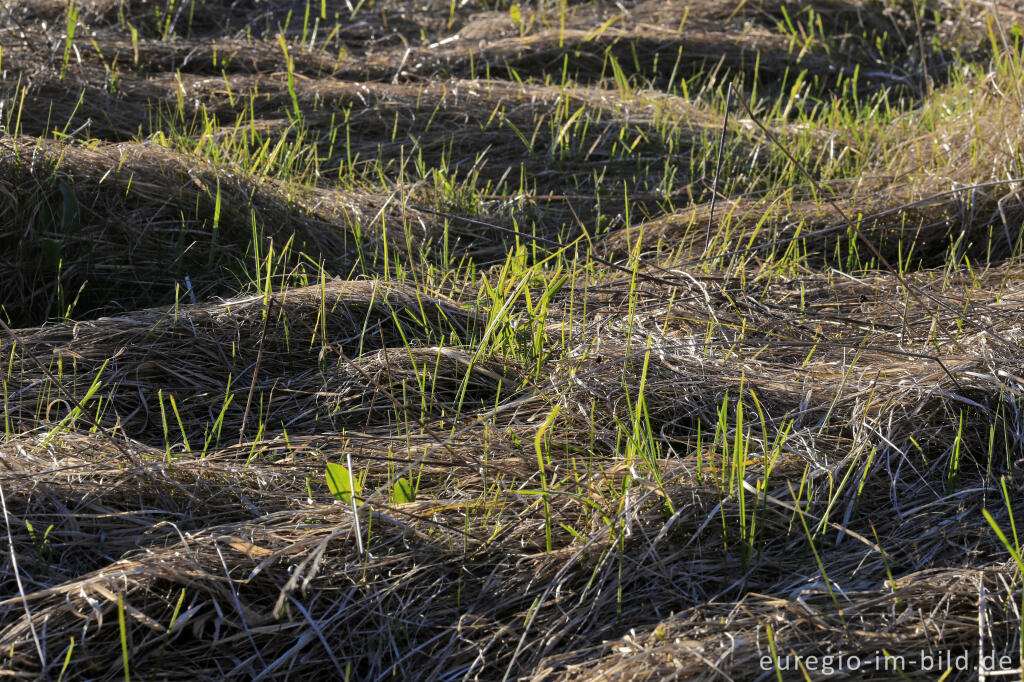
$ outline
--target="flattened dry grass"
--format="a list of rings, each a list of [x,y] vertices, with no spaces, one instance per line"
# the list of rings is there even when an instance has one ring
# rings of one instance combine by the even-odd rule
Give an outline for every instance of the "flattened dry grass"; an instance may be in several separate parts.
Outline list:
[[[815,265],[844,266],[854,251],[867,251],[865,258],[872,256],[856,233],[871,241],[886,260],[910,269],[941,266],[952,254],[991,264],[1020,251],[1020,239],[1010,232],[1022,213],[1016,182],[991,182],[978,187],[970,186],[926,195],[907,186],[869,192],[857,191],[837,199],[795,200],[789,195],[732,200],[715,203],[702,203],[646,222],[641,226],[615,229],[602,240],[602,249],[608,256],[626,256],[635,250],[662,260],[675,257],[679,263],[696,264],[712,254],[719,259],[725,254],[742,261],[754,258],[770,261],[784,260],[795,255],[811,259]],[[710,233],[712,250],[705,249]]]
[[[137,439],[160,445],[168,441],[188,443],[238,434],[250,409],[254,413],[246,435],[253,437],[269,423],[272,429],[303,433],[380,421],[373,408],[390,415],[390,421],[409,420],[409,414],[395,415],[393,402],[382,395],[375,406],[370,395],[374,390],[395,391],[405,404],[418,408],[413,392],[433,394],[436,381],[457,383],[468,372],[456,349],[402,351],[403,343],[435,341],[456,345],[483,322],[454,304],[410,289],[368,281],[331,281],[266,297],[255,296],[218,303],[177,306],[84,322],[69,322],[18,335],[20,342],[10,348],[4,368],[9,394],[7,416],[21,429],[58,418],[57,412],[73,410],[69,395],[81,399],[96,380],[106,387],[94,396],[100,421]],[[467,368],[474,377],[490,374],[496,384],[501,378],[485,364]],[[382,387],[380,374],[393,365],[396,371]],[[400,375],[424,373],[420,383]],[[374,351],[390,348],[387,359]],[[475,403],[470,393],[465,406]],[[166,432],[169,419],[175,431]],[[431,400],[442,401],[441,391]],[[410,419],[419,422],[418,410]]]
[[[8,316],[18,324],[42,317],[60,316],[77,296],[82,309],[108,311],[173,301],[177,298],[228,294],[246,281],[248,268],[260,252],[286,279],[302,269],[301,251],[339,273],[349,274],[358,262],[368,264],[384,246],[414,253],[426,247],[437,230],[438,218],[403,206],[392,197],[320,189],[217,167],[148,142],[74,147],[35,138],[4,139],[0,175],[7,229],[0,239],[13,255],[4,265],[3,294]]]
[[[919,656],[966,653],[971,666],[944,679],[971,679],[985,652],[1020,664],[1022,578],[1014,509],[1022,492],[1024,283],[1021,253],[1019,58],[1012,12],[938,2],[536,3],[337,3],[231,3],[82,1],[75,40],[63,42],[67,3],[10,3],[1,10],[0,214],[5,222],[0,363],[4,434],[1,441],[0,671],[11,676],[62,679],[789,679],[828,656],[836,677],[935,679]]]
[[[886,279],[808,276],[763,284],[683,279],[674,290],[646,285],[632,321],[649,344],[626,352],[620,307],[629,294],[622,287],[595,291],[593,318],[577,333],[602,340],[601,357],[552,370],[556,385],[525,402],[511,393],[485,423],[471,410],[404,420],[409,435],[367,420],[365,399],[337,402],[338,416],[352,431],[321,428],[210,448],[204,457],[124,439],[132,420],[89,434],[60,428],[12,439],[6,496],[15,517],[55,526],[44,543],[15,523],[21,569],[41,586],[27,594],[30,612],[49,623],[47,649],[60,649],[63,626],[86,616],[99,628],[77,660],[82,674],[114,674],[120,642],[110,627],[120,593],[128,606],[133,658],[140,670],[156,670],[161,655],[201,676],[215,676],[223,660],[188,643],[207,636],[236,638],[252,649],[231,665],[278,674],[277,666],[353,665],[362,677],[384,674],[392,665],[522,676],[582,676],[643,662],[642,676],[705,671],[706,657],[724,653],[717,638],[773,624],[777,638],[802,656],[826,651],[847,627],[860,634],[846,653],[868,652],[874,646],[967,647],[977,632],[960,626],[926,638],[916,614],[946,579],[987,584],[993,645],[1011,645],[1012,615],[997,606],[1013,575],[979,513],[985,498],[971,493],[1001,476],[1016,476],[1014,452],[1020,428],[1014,401],[1023,370],[1012,349],[960,328],[955,314],[910,318]],[[1020,270],[994,270],[982,281],[921,276],[915,284],[955,310],[968,298],[991,332],[1019,344]],[[126,352],[115,360],[123,377],[156,362],[168,374],[140,384],[170,386],[176,375],[195,370],[199,352],[160,352],[183,342],[133,344],[121,333]],[[361,527],[310,472],[347,456],[356,462],[371,502],[360,510]],[[523,491],[541,486],[531,442],[540,434],[549,445],[548,484],[563,480],[550,552],[546,550],[544,508]],[[829,615],[830,596],[820,582],[789,491],[799,488],[808,526],[832,530],[815,538],[827,575],[844,577],[842,615]],[[397,356],[428,365],[436,349],[372,353],[363,370],[393,394],[408,370]],[[741,439],[749,450],[741,479],[713,433],[721,409],[733,416],[740,398],[748,415]],[[247,303],[221,304],[219,315],[183,310],[177,330],[231,334],[224,310],[244,316]],[[642,385],[649,432],[662,449],[646,452],[616,424],[628,423]],[[297,375],[280,361],[281,331],[271,326],[274,341],[264,343],[263,384]],[[3,645],[31,646],[22,603],[12,597]],[[388,483],[408,468],[415,472],[418,503],[394,505]],[[944,605],[941,623],[978,613],[976,594]],[[85,356],[105,321],[85,325],[65,348]],[[791,610],[822,612],[813,630],[789,629]],[[543,396],[565,407],[546,438],[537,418],[550,410]],[[372,288],[337,284],[350,311]],[[756,649],[729,647],[728,664],[745,670]],[[974,568],[965,572],[949,544],[970,546]],[[183,589],[185,622],[167,631]],[[183,420],[198,425],[202,411],[182,401]],[[694,344],[694,332],[712,324],[711,343]],[[501,367],[494,358],[478,374],[493,381]],[[132,393],[114,380],[121,394],[106,399],[120,406]],[[72,560],[92,541],[109,548]],[[423,305],[397,291],[391,305]],[[354,533],[361,532],[371,554],[359,555]],[[555,645],[536,640],[553,630],[563,634]],[[39,358],[46,344],[38,338],[25,340]],[[888,569],[901,577],[877,593]],[[707,602],[723,590],[737,602]],[[116,524],[103,532],[82,530],[90,524]],[[86,386],[68,382],[66,389],[81,397]],[[893,516],[890,495],[908,512]],[[834,487],[851,474],[860,485]],[[1002,424],[993,441],[986,424]],[[301,307],[303,291],[286,293]],[[639,450],[623,453],[623,437]],[[950,443],[960,444],[955,468]]]

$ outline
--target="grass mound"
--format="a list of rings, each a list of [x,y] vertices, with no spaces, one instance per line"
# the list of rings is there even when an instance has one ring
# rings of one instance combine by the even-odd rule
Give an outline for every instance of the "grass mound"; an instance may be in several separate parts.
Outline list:
[[[458,29],[477,8],[473,6],[451,7],[449,3],[436,0],[415,3],[405,0],[365,3],[357,9],[340,0],[323,0],[310,3],[309,11],[290,0],[182,0],[170,3],[147,0],[83,0],[77,4],[78,19],[92,30],[107,35],[128,35],[134,29],[142,39],[243,37],[250,36],[265,38],[281,33],[300,43],[323,41],[336,47],[364,43],[372,45],[419,39],[424,33],[433,36],[452,29]],[[69,4],[64,0],[11,0],[6,7],[10,20],[25,25],[45,21],[51,24],[64,22]],[[350,21],[340,22],[342,15]]]
[[[0,674],[45,679],[813,679],[969,679],[1020,674],[1023,571],[1015,516],[1021,494],[1024,297],[1020,23],[1015,9],[943,1],[523,2],[84,0],[0,3],[0,246],[8,251],[0,287],[0,512]]]
[[[394,248],[419,250],[428,240],[435,217],[404,208],[388,197],[304,187],[202,164],[153,143],[85,146],[59,144],[31,138],[4,139],[5,156],[0,166],[0,182],[5,189],[8,231],[0,240],[15,255],[7,262],[3,298],[7,314],[17,325],[76,312],[107,311],[226,294],[242,285],[262,266],[281,281],[302,282],[303,271],[299,251],[309,255],[313,265],[323,261],[333,272],[348,274],[358,262],[367,262],[385,241]]]
[[[468,361],[447,350],[388,351],[385,357],[371,352],[408,343],[469,340],[480,322],[450,301],[424,296],[414,290],[368,281],[335,280],[266,297],[254,296],[212,304],[183,305],[82,322],[57,324],[19,335],[19,343],[10,346],[4,366],[8,390],[7,415],[16,428],[25,429],[41,423],[78,419],[106,425],[139,440],[170,449],[205,443],[207,448],[237,436],[286,431],[301,434],[380,421],[379,410],[386,420],[418,422],[436,406],[412,399],[416,388],[441,400],[465,400],[465,407],[478,403],[482,394],[475,377],[499,377],[485,362],[467,371]],[[411,408],[398,415],[387,391]],[[384,391],[375,406],[365,392]],[[452,395],[444,399],[436,384],[447,385]],[[458,396],[461,378],[473,378]]]
[[[830,200],[794,200],[784,196],[701,204],[627,228],[619,228],[602,239],[603,251],[610,256],[624,257],[636,251],[646,258],[675,258],[682,263],[699,263],[704,256],[709,234],[713,250],[743,260],[756,253],[756,258],[771,261],[803,255],[818,265],[826,264],[840,267],[877,258],[865,239],[888,261],[908,270],[940,266],[950,257],[988,263],[1004,259],[1020,251],[1019,216],[1023,215],[1012,184],[1002,189],[997,183],[988,194],[968,189],[941,192],[921,198],[910,198],[900,190],[861,194]]]
[[[632,679],[651,680],[678,677],[716,679],[708,671],[708,660],[739,669],[762,669],[765,658],[782,673],[799,674],[800,664],[807,660],[824,674],[849,676],[851,672],[886,675],[913,669],[973,667],[982,663],[980,656],[964,657],[959,664],[945,656],[940,664],[937,651],[965,651],[974,648],[976,632],[966,625],[954,625],[978,617],[978,593],[985,595],[982,618],[999,637],[1012,637],[1018,617],[998,604],[1010,597],[1005,588],[1006,569],[996,568],[985,571],[923,571],[895,581],[881,600],[875,590],[847,592],[846,619],[818,618],[819,609],[829,610],[833,605],[827,589],[803,589],[790,600],[753,595],[743,601],[690,610],[622,640],[607,643],[599,654],[587,661],[566,658],[550,661],[538,679],[573,680],[590,679],[596,675],[631,675]],[[856,644],[840,655],[810,643],[808,630],[795,631],[799,624],[807,626],[809,620],[815,638],[826,639],[853,636]],[[766,629],[771,626],[778,654],[766,653],[753,645]],[[1012,660],[1011,654],[986,654],[989,661]],[[887,654],[893,646],[914,655]],[[923,636],[927,630],[942,631],[939,638]],[[923,622],[916,615],[924,611],[932,616]]]

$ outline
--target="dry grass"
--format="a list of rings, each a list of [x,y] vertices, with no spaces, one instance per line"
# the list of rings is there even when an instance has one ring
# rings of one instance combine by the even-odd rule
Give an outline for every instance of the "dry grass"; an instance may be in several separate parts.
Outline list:
[[[312,432],[380,421],[373,408],[385,413],[395,411],[392,402],[382,396],[376,404],[365,394],[375,388],[373,377],[392,365],[398,386],[383,385],[410,405],[418,403],[411,394],[416,384],[401,378],[402,372],[427,371],[428,381],[450,381],[449,372],[460,378],[457,350],[418,349],[401,355],[389,350],[390,363],[372,351],[402,347],[403,342],[449,341],[469,337],[471,329],[483,323],[450,302],[418,295],[416,291],[374,282],[333,280],[320,286],[298,288],[267,298],[256,296],[214,304],[185,305],[84,322],[69,322],[21,334],[4,367],[9,394],[7,415],[22,429],[61,418],[52,401],[71,411],[66,395],[79,395],[99,377],[107,388],[96,395],[103,402],[101,421],[137,439],[163,444],[167,436],[164,428],[172,397],[185,425],[184,442],[201,440],[213,429],[235,435],[246,419],[250,392],[256,400],[248,437],[269,424],[274,431]],[[488,375],[486,363],[469,369],[473,377]],[[392,421],[409,419],[403,413]]]
[[[1011,232],[1023,214],[1016,183],[994,182],[926,194],[912,186],[852,192],[835,200],[794,200],[791,195],[772,196],[716,202],[713,216],[710,201],[645,222],[641,226],[621,228],[608,234],[601,242],[606,255],[623,257],[637,249],[643,252],[667,250],[685,264],[701,263],[709,231],[716,251],[731,255],[740,260],[784,260],[794,254],[810,254],[815,263],[841,265],[853,249],[863,249],[856,232],[870,240],[888,261],[915,267],[940,267],[947,259],[951,250],[959,257],[968,256],[971,260],[986,263],[1004,259],[1018,251],[1021,243]]]
[[[438,217],[401,206],[392,196],[326,190],[217,167],[148,142],[73,146],[32,138],[3,139],[0,183],[5,199],[3,211],[8,229],[0,238],[13,255],[5,265],[3,295],[9,315],[17,322],[64,314],[55,306],[55,288],[67,292],[64,302],[84,293],[83,307],[102,310],[129,309],[136,305],[188,296],[189,282],[197,298],[227,293],[244,276],[245,262],[254,258],[251,242],[255,236],[265,257],[275,243],[274,263],[287,274],[302,264],[288,249],[319,255],[334,272],[349,273],[355,265],[356,252],[372,253],[386,242],[391,248],[419,252],[437,231]],[[235,277],[225,276],[225,267],[237,270]]]
[[[74,40],[65,41],[68,2],[10,2],[0,10],[0,214],[4,249],[0,362],[4,436],[0,441],[0,673],[14,677],[56,679],[848,679],[939,678],[921,656],[967,656],[944,679],[973,679],[986,653],[1020,666],[1022,574],[1015,519],[1024,463],[1024,266],[1021,261],[1019,28],[1014,10],[937,2],[535,3],[361,3],[223,2],[81,1]]]

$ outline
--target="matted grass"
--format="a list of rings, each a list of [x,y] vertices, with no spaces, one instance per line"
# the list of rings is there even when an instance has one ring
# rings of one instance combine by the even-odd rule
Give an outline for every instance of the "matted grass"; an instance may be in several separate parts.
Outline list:
[[[0,511],[0,672],[47,679],[894,679],[974,679],[983,671],[1020,676],[1024,579],[1015,514],[1023,475],[1024,307],[1020,15],[1009,8],[947,2],[508,2],[87,0],[7,3],[0,11],[0,245],[7,251],[0,297]]]

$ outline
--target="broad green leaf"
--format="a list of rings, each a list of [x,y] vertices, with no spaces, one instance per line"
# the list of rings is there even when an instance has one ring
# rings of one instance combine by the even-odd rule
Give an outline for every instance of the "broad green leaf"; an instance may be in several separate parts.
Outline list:
[[[361,504],[358,499],[362,491],[361,485],[358,479],[345,467],[339,464],[331,463],[326,464],[326,479],[328,487],[335,498],[347,503],[350,503],[354,494],[357,500],[357,504]]]
[[[518,27],[520,26],[522,19],[519,7],[514,3],[509,10],[510,17],[513,23]]]
[[[394,504],[402,504],[414,501],[415,495],[411,482],[405,478],[400,478],[393,486],[392,491]]]
[[[60,228],[62,232],[68,232],[78,227],[79,223],[79,215],[77,199],[70,185],[64,181],[60,181],[58,185],[61,195],[62,204],[61,209],[61,217]]]

